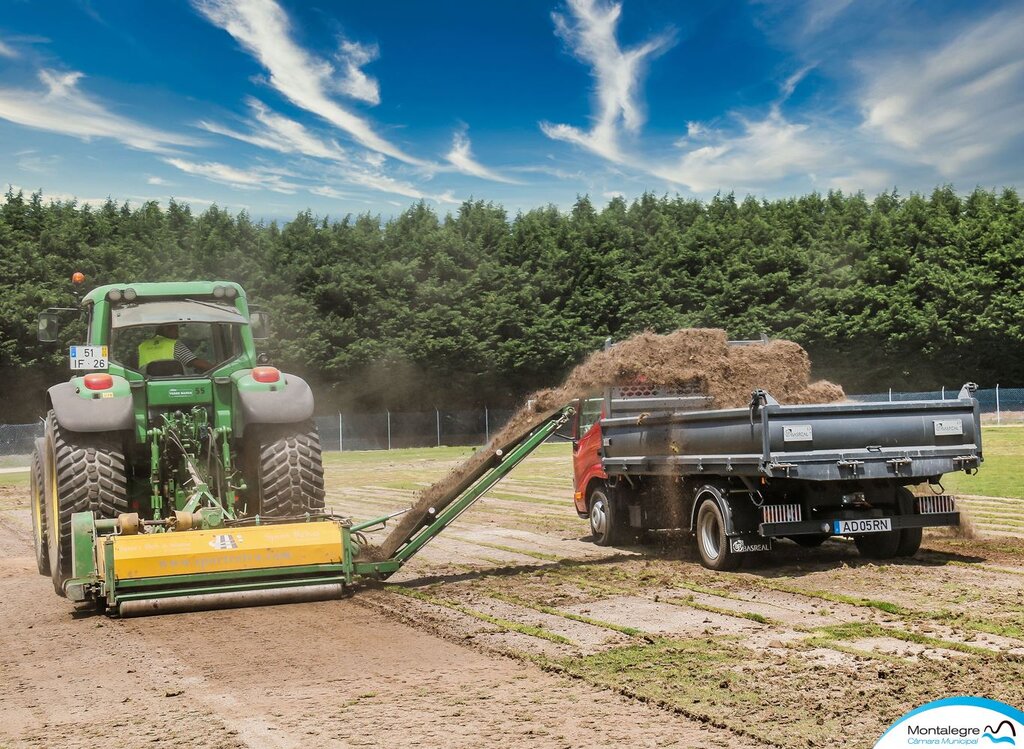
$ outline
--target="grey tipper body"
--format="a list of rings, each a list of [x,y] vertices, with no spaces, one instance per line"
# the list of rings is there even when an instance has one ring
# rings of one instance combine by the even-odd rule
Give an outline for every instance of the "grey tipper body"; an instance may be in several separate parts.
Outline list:
[[[922,527],[959,525],[954,498],[942,493],[941,476],[951,472],[976,470],[982,462],[980,415],[973,384],[964,385],[956,400],[782,405],[765,391],[754,391],[749,407],[709,411],[711,400],[699,394],[648,387],[638,394],[637,388],[615,388],[605,391],[603,406],[601,460],[622,521],[634,529],[679,527],[696,532],[701,546],[700,505],[712,500],[723,531],[721,544],[739,553],[770,548],[772,538],[788,537],[806,546],[814,546],[833,535],[852,536],[865,555],[877,558],[909,555],[916,551]],[[910,487],[933,487],[913,494]]]

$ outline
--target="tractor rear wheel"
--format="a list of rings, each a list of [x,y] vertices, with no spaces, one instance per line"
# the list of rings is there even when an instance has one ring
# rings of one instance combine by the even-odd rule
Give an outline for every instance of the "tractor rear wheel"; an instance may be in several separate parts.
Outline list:
[[[46,576],[51,575],[45,513],[43,464],[46,448],[46,442],[44,438],[35,439],[35,444],[31,462],[30,491],[34,549],[39,574]]]
[[[311,421],[293,425],[260,427],[258,450],[258,470],[257,485],[259,500],[259,514],[271,517],[283,517],[322,512],[325,505],[325,495],[321,448],[316,425]]]
[[[99,518],[113,518],[129,509],[125,456],[119,436],[115,434],[74,432],[61,428],[52,409],[47,417],[43,474],[45,511],[50,569],[55,591],[64,596],[63,584],[72,574],[71,515],[78,512],[92,512]]]

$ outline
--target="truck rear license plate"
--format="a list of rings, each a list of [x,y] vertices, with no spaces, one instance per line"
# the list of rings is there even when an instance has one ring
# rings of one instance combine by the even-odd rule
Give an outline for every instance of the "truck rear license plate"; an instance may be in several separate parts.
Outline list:
[[[891,518],[874,518],[870,519],[842,520],[833,520],[834,534],[839,535],[847,535],[891,531]]]

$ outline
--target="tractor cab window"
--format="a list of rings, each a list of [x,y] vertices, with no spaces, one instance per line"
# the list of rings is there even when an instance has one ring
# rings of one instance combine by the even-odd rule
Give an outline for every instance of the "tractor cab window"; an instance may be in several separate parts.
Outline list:
[[[242,351],[239,326],[230,324],[198,322],[157,324],[114,329],[112,337],[111,360],[149,376],[160,377],[193,375],[207,371],[238,356]]]
[[[241,329],[248,321],[233,304],[199,299],[157,299],[152,301],[128,302],[113,306],[110,312],[112,361],[151,377],[189,376],[207,372],[242,354]]]
[[[587,433],[594,423],[600,419],[604,401],[603,397],[590,397],[582,400],[579,420],[579,434],[581,437]]]

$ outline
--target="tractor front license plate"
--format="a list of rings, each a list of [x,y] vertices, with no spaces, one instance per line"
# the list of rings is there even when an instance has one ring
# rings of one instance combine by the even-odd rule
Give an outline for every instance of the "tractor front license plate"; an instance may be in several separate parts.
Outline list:
[[[848,535],[892,531],[891,518],[872,518],[870,519],[842,520],[837,520],[833,521],[834,535]]]

